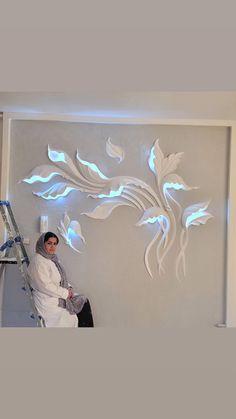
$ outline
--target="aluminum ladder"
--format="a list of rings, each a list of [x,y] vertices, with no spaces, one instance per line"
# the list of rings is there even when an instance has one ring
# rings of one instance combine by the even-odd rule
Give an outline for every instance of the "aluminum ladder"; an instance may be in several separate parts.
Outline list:
[[[23,282],[22,290],[28,295],[32,312],[30,314],[31,318],[35,319],[36,323],[36,327],[46,327],[43,318],[39,315],[35,306],[33,297],[32,293],[32,289],[30,285],[30,277],[27,268],[29,264],[29,259],[25,247],[23,243],[23,239],[21,235],[13,214],[10,203],[9,201],[0,200],[0,211],[2,218],[4,224],[7,232],[8,238],[6,242],[0,247],[0,252],[6,252],[2,258],[0,254],[0,279],[2,276],[4,271],[7,264],[17,264],[22,278]],[[14,257],[10,257],[11,250],[13,251]]]

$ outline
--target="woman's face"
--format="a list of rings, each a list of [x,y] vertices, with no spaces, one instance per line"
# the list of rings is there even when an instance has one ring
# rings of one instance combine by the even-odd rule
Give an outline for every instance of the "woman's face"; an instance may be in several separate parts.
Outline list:
[[[57,244],[57,239],[53,237],[50,237],[44,244],[46,252],[49,254],[55,254],[57,246],[58,242]]]

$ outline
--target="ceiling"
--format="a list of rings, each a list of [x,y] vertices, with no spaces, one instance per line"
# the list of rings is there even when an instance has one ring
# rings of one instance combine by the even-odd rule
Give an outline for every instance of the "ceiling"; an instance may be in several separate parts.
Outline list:
[[[96,92],[92,93],[84,92],[58,92],[54,93],[30,92],[0,92],[0,112],[16,112],[37,113],[60,114],[103,117],[136,118],[134,117],[147,118],[175,118],[222,119],[230,120],[236,118],[236,92],[101,92]]]

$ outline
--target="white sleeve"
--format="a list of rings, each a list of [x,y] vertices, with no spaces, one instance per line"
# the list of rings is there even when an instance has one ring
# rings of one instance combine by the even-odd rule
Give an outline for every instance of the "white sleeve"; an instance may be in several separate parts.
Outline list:
[[[45,263],[38,260],[32,260],[34,261],[30,262],[29,269],[29,273],[31,277],[32,283],[33,288],[50,296],[55,297],[66,299],[68,296],[68,290],[58,285],[53,282],[50,275],[50,271],[48,267]]]

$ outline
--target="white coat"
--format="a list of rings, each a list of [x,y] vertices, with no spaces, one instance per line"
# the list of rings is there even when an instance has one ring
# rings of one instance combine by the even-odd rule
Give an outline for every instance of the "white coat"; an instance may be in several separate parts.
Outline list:
[[[61,279],[60,274],[54,262],[44,257],[39,254],[35,254],[31,260],[28,270],[31,280],[31,286],[33,289],[33,298],[38,312],[44,319],[46,327],[78,327],[78,319],[76,314],[70,314],[69,311],[64,308],[58,306],[58,298],[66,299],[68,296],[68,290],[60,286],[60,281]]]

